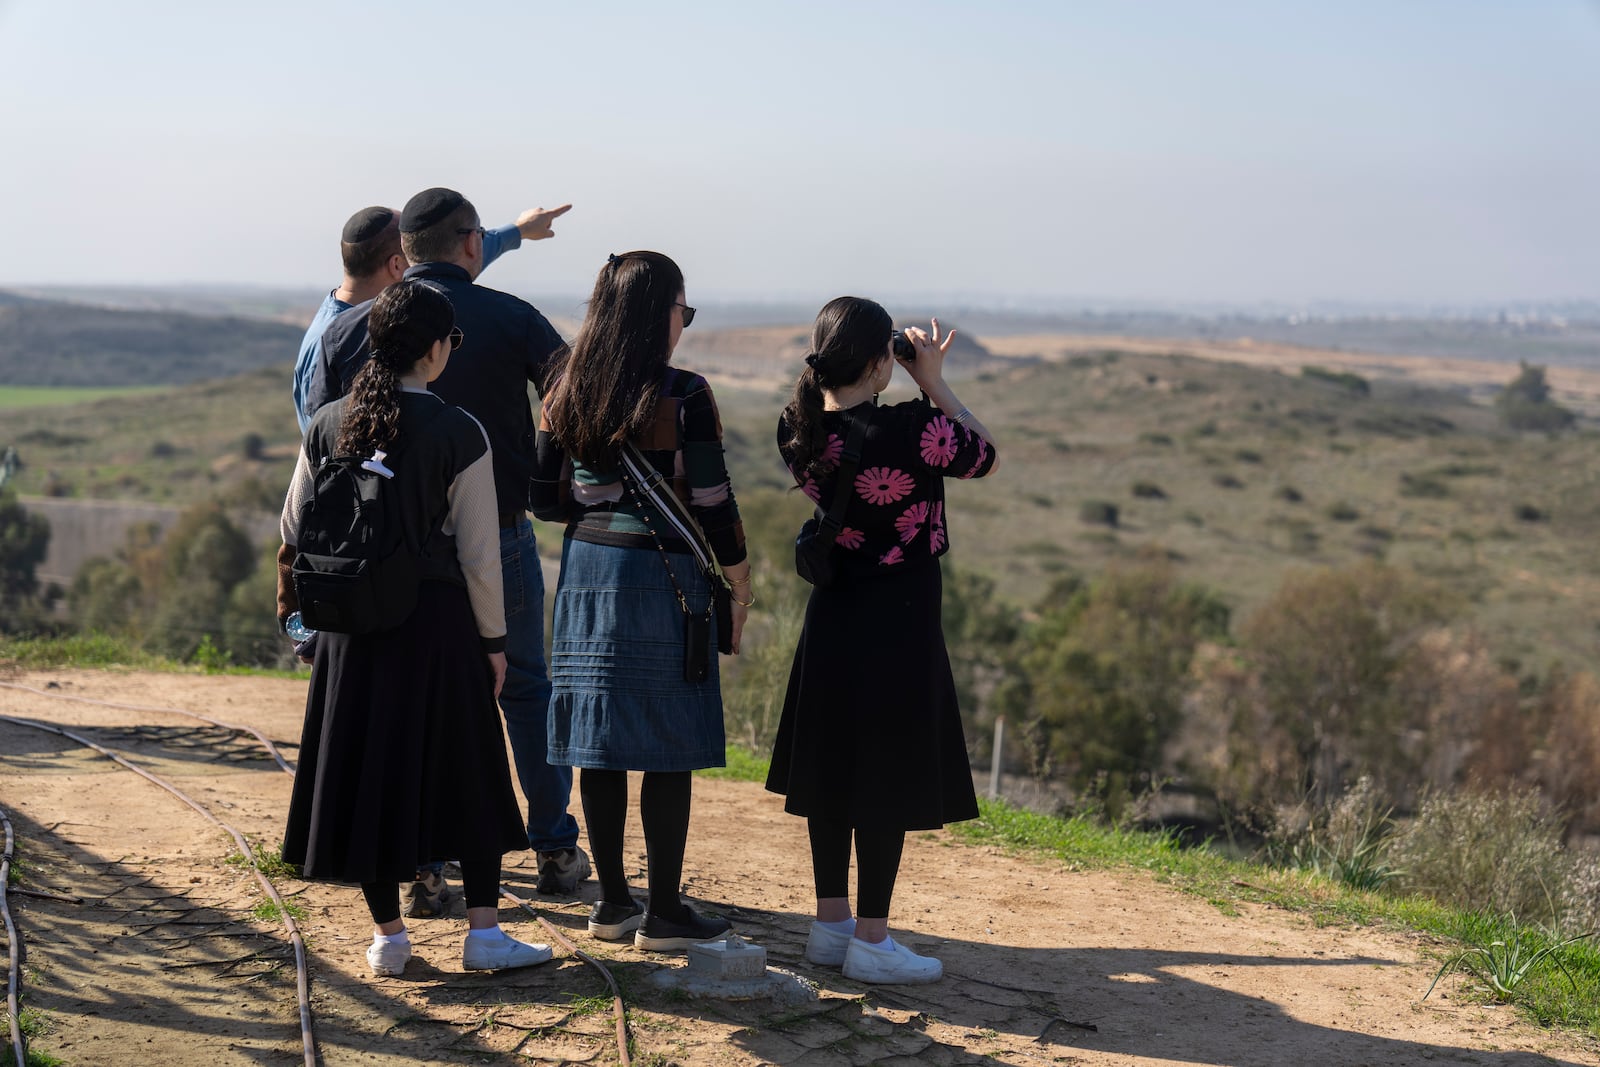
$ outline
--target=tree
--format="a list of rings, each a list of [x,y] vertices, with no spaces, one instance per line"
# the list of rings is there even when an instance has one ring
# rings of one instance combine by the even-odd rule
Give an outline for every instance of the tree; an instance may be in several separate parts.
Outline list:
[[[1226,636],[1230,610],[1215,594],[1201,586],[1182,582],[1164,557],[1113,568],[1091,585],[1063,589],[1066,598],[1045,609],[1020,660],[1026,684],[1009,687],[1006,698],[1022,712],[1025,737],[1033,745],[1036,769],[1063,768],[1080,788],[1100,779],[1110,794],[1153,779],[1162,770],[1164,751],[1179,727],[1190,666],[1199,643]]]
[[[43,619],[43,608],[38,599],[37,567],[44,559],[50,539],[50,525],[44,517],[26,512],[11,490],[0,490],[0,631],[15,632],[35,627]]]
[[[1423,650],[1422,637],[1452,616],[1456,605],[1444,591],[1412,574],[1379,563],[1367,562],[1349,567],[1289,575],[1273,596],[1240,629],[1240,646],[1256,672],[1265,726],[1284,737],[1295,758],[1281,789],[1309,801],[1314,810],[1323,811],[1357,773],[1371,773],[1383,788],[1392,788],[1394,773],[1379,776],[1378,769],[1405,761],[1408,731],[1424,728],[1425,705],[1404,699],[1401,681]]]
[[[204,637],[221,638],[226,629],[228,604],[232,590],[255,570],[254,553],[247,537],[231,522],[220,507],[210,502],[197,505],[183,514],[166,537],[162,563],[161,586],[153,627],[146,638],[153,650],[184,660],[192,656]]]
[[[1513,430],[1554,433],[1568,428],[1575,420],[1574,414],[1554,401],[1546,377],[1546,368],[1519,361],[1520,373],[1495,397],[1495,406],[1504,425]]]

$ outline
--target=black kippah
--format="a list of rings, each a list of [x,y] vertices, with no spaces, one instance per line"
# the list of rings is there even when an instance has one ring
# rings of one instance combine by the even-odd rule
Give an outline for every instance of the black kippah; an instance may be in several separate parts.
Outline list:
[[[358,244],[377,236],[389,226],[395,215],[394,210],[381,206],[374,206],[365,208],[351,216],[342,230],[342,242],[349,244]]]
[[[466,202],[465,198],[456,191],[436,186],[417,194],[409,200],[402,211],[399,228],[402,233],[413,233],[425,230],[440,222]]]

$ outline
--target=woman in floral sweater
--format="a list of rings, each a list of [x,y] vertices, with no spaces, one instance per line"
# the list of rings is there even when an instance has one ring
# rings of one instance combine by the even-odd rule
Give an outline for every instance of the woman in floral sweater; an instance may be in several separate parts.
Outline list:
[[[887,917],[906,830],[931,829],[978,815],[940,614],[941,574],[938,559],[949,549],[944,480],[981,477],[994,471],[998,457],[990,434],[956,398],[941,372],[953,334],[906,329],[913,358],[895,359],[889,313],[871,300],[843,296],[825,305],[815,321],[811,351],[778,428],[778,446],[799,487],[825,512],[832,506],[845,445],[856,422],[865,423],[859,468],[852,481],[835,551],[835,584],[813,590],[795,656],[766,788],[786,796],[785,809],[808,819],[817,905],[805,956],[860,981],[886,983],[932,982],[943,974],[939,960],[918,955],[888,936]],[[923,391],[918,399],[879,408],[876,395],[889,383],[896,361]],[[852,837],[858,866],[857,910],[853,915],[847,893]]]

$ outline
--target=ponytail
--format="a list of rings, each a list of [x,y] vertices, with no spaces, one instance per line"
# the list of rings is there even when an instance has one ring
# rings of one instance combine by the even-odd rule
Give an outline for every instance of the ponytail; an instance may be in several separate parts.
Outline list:
[[[782,444],[792,454],[795,477],[819,482],[829,469],[820,461],[827,447],[827,435],[824,425],[824,389],[840,389],[854,384],[878,365],[878,360],[886,358],[894,322],[885,309],[869,299],[848,296],[835,298],[820,310],[813,327],[812,346],[783,417],[789,436]]]
[[[807,357],[808,364],[798,377],[792,398],[782,414],[790,436],[784,444],[793,456],[793,467],[797,476],[810,477],[814,482],[822,472],[816,469],[827,444],[823,422],[824,404],[822,385],[812,356]]]
[[[338,432],[336,450],[337,454],[367,456],[377,449],[389,450],[398,434],[401,386],[399,378],[387,359],[375,352],[359,371],[352,385],[350,395]]]

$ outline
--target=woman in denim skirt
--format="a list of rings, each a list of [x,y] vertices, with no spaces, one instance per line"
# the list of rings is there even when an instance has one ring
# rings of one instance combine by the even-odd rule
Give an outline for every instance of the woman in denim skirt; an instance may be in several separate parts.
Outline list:
[[[673,951],[725,936],[728,920],[697,914],[678,895],[690,812],[692,770],[724,764],[725,743],[714,625],[706,627],[711,590],[687,544],[621,468],[621,448],[630,441],[695,517],[733,590],[732,645],[737,653],[745,616],[753,602],[743,532],[725,465],[716,403],[704,378],[668,365],[682,331],[694,320],[679,267],[663,254],[641,251],[610,256],[598,276],[579,335],[551,370],[536,441],[532,509],[542,519],[567,523],[553,627],[548,760],[580,769],[580,791],[594,865],[603,892],[587,924],[594,937],[633,941],[641,949]],[[643,771],[640,810],[648,857],[648,899],[643,907],[632,898],[623,863],[628,770]]]

